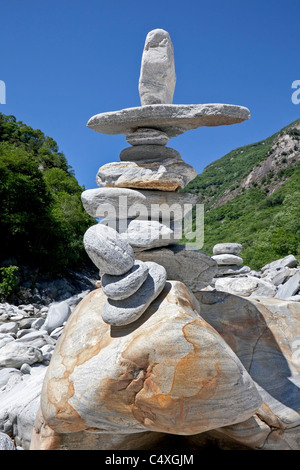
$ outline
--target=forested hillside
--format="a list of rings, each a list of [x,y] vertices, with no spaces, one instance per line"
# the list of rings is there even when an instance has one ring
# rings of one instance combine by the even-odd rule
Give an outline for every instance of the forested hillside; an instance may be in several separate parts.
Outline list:
[[[269,262],[287,255],[291,253],[300,258],[300,120],[297,120],[272,136],[260,142],[238,148],[211,164],[183,190],[199,194],[199,203],[204,203],[205,210],[204,231],[204,245],[201,250],[212,256],[212,248],[216,243],[231,242],[237,242],[243,244],[242,256],[245,264],[249,265],[252,269],[258,269]]]
[[[72,267],[79,267],[88,261],[82,242],[83,235],[87,228],[95,222],[86,213],[83,209],[80,197],[84,188],[78,184],[73,171],[63,153],[59,151],[57,143],[50,137],[46,136],[41,130],[31,128],[13,116],[6,116],[0,113],[0,263],[26,264],[43,271],[56,272]]]

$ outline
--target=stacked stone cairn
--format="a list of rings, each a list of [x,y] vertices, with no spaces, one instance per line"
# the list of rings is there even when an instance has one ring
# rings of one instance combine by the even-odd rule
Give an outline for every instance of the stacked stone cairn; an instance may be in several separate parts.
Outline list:
[[[102,289],[107,298],[102,310],[102,317],[105,322],[111,325],[118,326],[126,325],[135,321],[140,317],[149,306],[152,301],[160,294],[166,283],[166,271],[164,267],[156,263],[135,260],[135,256],[132,248],[127,241],[122,239],[114,229],[105,225],[98,224],[89,228],[84,237],[84,244],[87,252],[94,263],[100,269]]]
[[[46,373],[41,394],[40,408],[36,416],[30,448],[34,450],[45,449],[148,449],[163,448],[165,436],[195,435],[250,419],[261,405],[262,400],[254,382],[232,349],[215,329],[201,316],[202,308],[197,299],[203,294],[215,294],[202,291],[212,280],[217,271],[217,262],[192,246],[176,245],[182,234],[178,229],[196,204],[197,196],[178,192],[197,175],[195,170],[183,160],[177,151],[166,146],[170,138],[201,126],[215,126],[239,123],[250,118],[249,109],[238,106],[219,104],[191,105],[172,105],[175,82],[173,47],[168,32],[158,29],[147,34],[142,60],[139,87],[141,106],[96,115],[89,120],[88,127],[100,133],[125,135],[130,146],[120,152],[120,161],[102,165],[97,174],[98,188],[84,191],[82,195],[83,205],[88,214],[100,220],[84,234],[85,250],[99,270],[101,286],[86,296],[72,313],[57,344]]]
[[[96,233],[104,230],[97,226],[91,228],[85,238],[85,247],[88,254],[103,273],[102,283],[104,291],[108,296],[108,304],[121,305],[127,294],[138,296],[140,291],[133,292],[128,286],[128,292],[121,297],[115,292],[132,279],[147,279],[146,272],[149,262],[162,265],[165,269],[167,278],[182,281],[194,292],[198,292],[210,283],[217,270],[217,264],[213,259],[200,251],[176,244],[182,237],[182,220],[189,215],[197,200],[197,195],[177,192],[188,184],[197,174],[193,168],[182,160],[180,153],[174,149],[166,146],[171,138],[200,126],[215,126],[242,122],[250,117],[249,109],[239,106],[218,104],[196,105],[172,105],[176,80],[173,47],[169,34],[161,29],[150,31],[146,38],[142,59],[139,83],[141,107],[124,109],[120,111],[98,114],[90,119],[87,126],[95,131],[106,134],[126,134],[126,141],[131,145],[120,152],[120,161],[102,165],[97,174],[97,182],[98,188],[84,191],[82,195],[83,206],[90,215],[106,223],[120,235],[116,240],[125,240],[132,249],[137,260],[134,265],[132,250],[129,264],[125,262],[128,272],[107,271],[103,268],[100,252],[96,257],[92,254],[99,251],[103,234],[97,237]],[[114,284],[113,278],[107,276],[125,276]],[[143,287],[136,281],[137,290]]]
[[[237,276],[244,275],[250,272],[252,268],[243,265],[243,259],[239,255],[242,249],[242,245],[237,243],[218,243],[213,248],[213,254],[212,258],[217,262],[218,267],[218,271],[214,277],[233,276]]]

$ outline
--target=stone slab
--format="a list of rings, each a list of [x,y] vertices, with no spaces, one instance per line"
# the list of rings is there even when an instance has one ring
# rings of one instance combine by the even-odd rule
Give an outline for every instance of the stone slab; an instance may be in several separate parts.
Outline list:
[[[211,104],[192,104],[188,105],[162,104],[150,105],[128,108],[117,111],[106,112],[98,114],[90,118],[86,126],[100,133],[113,135],[120,134],[128,134],[139,128],[143,127],[154,128],[166,133],[170,137],[175,137],[189,130],[197,128],[201,126],[213,126],[228,125],[240,123],[250,118],[250,112],[247,108],[240,106],[228,104],[213,103]]]
[[[240,257],[233,254],[220,254],[216,255],[213,255],[212,258],[216,261],[218,265],[240,265],[243,263],[243,259]]]
[[[189,165],[182,160],[172,158],[168,158],[157,162],[114,162],[106,164],[99,168],[96,179],[98,187],[108,187],[131,188],[167,191],[177,191],[184,188],[187,184],[197,176],[197,174],[193,167]]]
[[[176,220],[183,218],[184,214],[190,212],[192,207],[198,199],[198,195],[168,191],[140,190],[125,188],[109,188],[97,188],[84,191],[81,196],[82,203],[86,211],[91,217],[115,220],[116,219],[129,219],[137,217],[142,220],[147,220],[151,218],[158,221],[160,217],[167,219]],[[170,212],[172,206],[176,213]],[[157,212],[159,208],[162,212]]]
[[[228,254],[238,255],[242,249],[242,245],[237,243],[218,243],[220,244],[216,244],[213,248],[213,255]]]

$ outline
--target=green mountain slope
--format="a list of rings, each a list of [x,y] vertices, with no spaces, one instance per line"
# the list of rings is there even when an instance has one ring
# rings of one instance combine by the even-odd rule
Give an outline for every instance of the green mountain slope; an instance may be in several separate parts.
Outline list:
[[[79,185],[63,153],[59,152],[57,143],[50,137],[44,135],[42,131],[33,129],[12,116],[6,116],[0,113],[0,263],[24,264],[50,272],[62,271],[66,268],[78,266],[88,262],[82,241],[83,235],[87,228],[95,222],[90,218],[83,209],[80,196],[84,188]]]
[[[237,242],[243,245],[242,256],[245,264],[249,265],[252,269],[259,269],[268,262],[292,253],[300,259],[300,118],[272,136],[260,142],[236,149],[208,166],[183,191],[199,194],[199,203],[203,203],[205,209],[204,232],[204,245],[201,250],[212,256],[212,248],[216,243],[227,242]]]

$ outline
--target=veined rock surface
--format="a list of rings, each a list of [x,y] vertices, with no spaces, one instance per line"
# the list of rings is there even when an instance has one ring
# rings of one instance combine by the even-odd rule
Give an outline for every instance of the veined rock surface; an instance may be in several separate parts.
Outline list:
[[[104,323],[101,316],[101,309],[106,300],[102,290],[98,289],[89,294],[76,308],[69,319],[51,360],[42,389],[41,408],[44,424],[38,418],[32,445],[36,448],[62,448],[62,443],[67,434],[83,432],[118,433],[130,434],[149,430],[176,434],[189,435],[246,420],[254,414],[261,404],[261,399],[252,380],[237,357],[220,336],[199,314],[199,304],[191,292],[181,282],[167,282],[163,292],[153,302],[141,318],[130,325],[122,327],[112,327]],[[53,430],[51,440],[47,443],[49,428]]]

